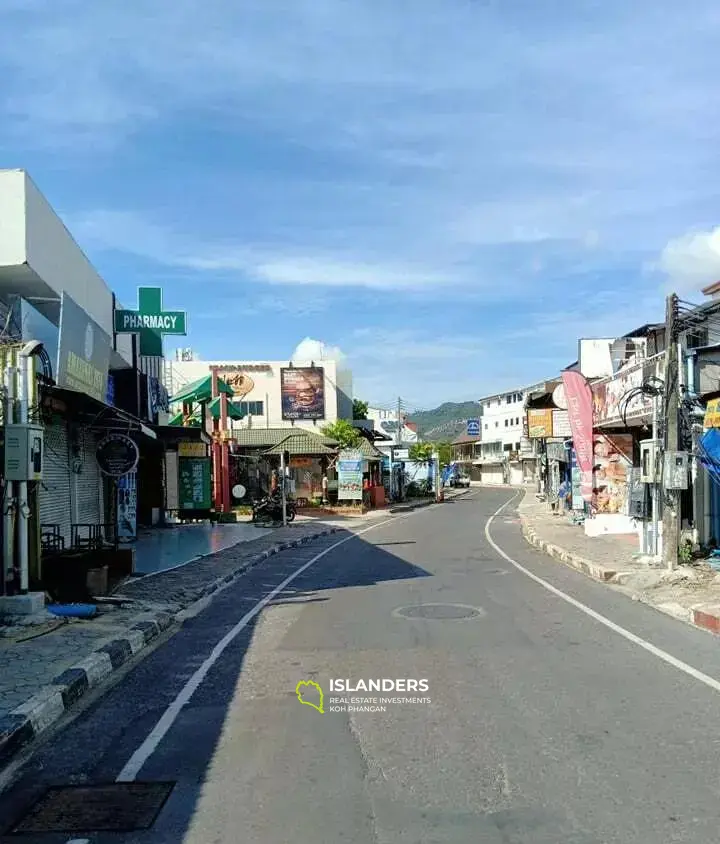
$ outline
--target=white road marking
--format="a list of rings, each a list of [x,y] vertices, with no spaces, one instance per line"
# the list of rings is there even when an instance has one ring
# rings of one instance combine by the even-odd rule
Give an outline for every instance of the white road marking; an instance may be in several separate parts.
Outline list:
[[[72,839],[65,843],[68,844],[90,844],[90,839]]]
[[[650,653],[680,671],[704,684],[715,691],[720,693],[720,681],[702,672],[626,629],[567,594],[542,578],[536,575],[508,555],[491,537],[490,528],[495,518],[511,503],[518,497],[515,495],[496,510],[494,514],[488,518],[485,527],[485,535],[487,540],[497,553],[525,575],[558,597],[619,635]]]
[[[422,511],[417,510],[379,522],[341,539],[322,551],[298,568],[263,598],[249,611],[236,624],[216,645],[209,656],[190,678],[174,700],[169,705],[152,730],[143,742],[136,750],[116,778],[116,782],[132,782],[155,751],[178,717],[182,709],[190,700],[224,651],[256,615],[294,580],[301,574],[330,552],[354,538],[384,525],[399,521]]]

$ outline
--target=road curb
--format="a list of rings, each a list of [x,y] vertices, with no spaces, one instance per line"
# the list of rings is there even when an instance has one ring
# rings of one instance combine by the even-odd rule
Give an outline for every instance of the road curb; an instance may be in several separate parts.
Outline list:
[[[617,570],[596,563],[581,556],[541,539],[530,525],[525,517],[520,516],[522,534],[528,543],[537,549],[596,580],[607,583],[612,581],[618,574]]]
[[[541,539],[521,514],[521,530],[524,537],[529,544],[552,557],[600,582],[613,584],[613,582],[620,573],[612,569],[593,562],[553,544]],[[716,635],[720,635],[720,607],[710,607],[706,606],[685,608],[680,605],[656,603],[643,597],[631,596],[636,600],[672,618]],[[632,593],[626,592],[629,598]]]
[[[240,563],[235,570],[184,596],[185,606],[171,611],[159,611],[139,615],[122,635],[99,648],[55,678],[52,682],[5,716],[0,716],[0,770],[9,763],[14,756],[55,723],[87,693],[100,685],[112,674],[145,649],[165,631],[174,625],[186,606],[213,594],[233,581],[246,571],[276,554],[337,532],[338,528],[328,527],[302,537],[281,542]]]

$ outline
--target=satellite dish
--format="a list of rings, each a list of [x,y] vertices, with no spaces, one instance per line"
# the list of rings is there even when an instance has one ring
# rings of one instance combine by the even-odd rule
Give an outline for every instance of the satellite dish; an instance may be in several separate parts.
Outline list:
[[[237,499],[242,499],[245,497],[247,490],[243,485],[239,484],[232,487],[232,495]]]
[[[554,390],[552,396],[553,402],[557,408],[564,410],[568,410],[568,405],[563,384],[559,384]]]

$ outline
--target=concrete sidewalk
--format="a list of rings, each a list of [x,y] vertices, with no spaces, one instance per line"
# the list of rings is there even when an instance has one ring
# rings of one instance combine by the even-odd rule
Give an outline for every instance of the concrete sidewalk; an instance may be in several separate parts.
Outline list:
[[[546,503],[538,502],[533,493],[528,491],[518,508],[523,535],[530,544],[552,557],[577,570],[667,614],[693,625],[720,634],[720,573],[702,559],[688,565],[679,565],[673,572],[644,562],[637,548],[637,537],[618,535],[587,537],[582,527],[570,524],[566,515],[552,515]]]

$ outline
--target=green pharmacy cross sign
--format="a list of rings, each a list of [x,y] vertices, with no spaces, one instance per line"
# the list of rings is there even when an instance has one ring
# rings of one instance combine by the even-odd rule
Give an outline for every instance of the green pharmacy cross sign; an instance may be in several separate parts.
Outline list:
[[[140,339],[139,352],[140,356],[154,356],[161,357],[163,353],[163,334],[186,335],[186,313],[182,311],[164,311],[162,307],[162,288],[140,287],[138,294],[138,310],[116,310],[114,317],[115,333],[138,334]]]

